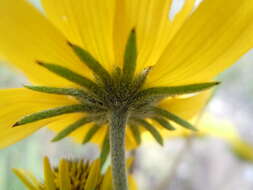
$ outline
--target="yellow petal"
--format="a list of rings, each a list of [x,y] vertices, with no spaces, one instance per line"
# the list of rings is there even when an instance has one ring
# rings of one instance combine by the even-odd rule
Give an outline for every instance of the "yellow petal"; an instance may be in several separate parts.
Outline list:
[[[237,61],[240,57],[252,48],[253,44],[253,1],[244,0],[240,1],[236,0],[205,0],[200,5],[196,11],[187,20],[168,45],[166,49],[149,75],[147,82],[148,86],[162,86],[187,84],[208,81]]]
[[[137,190],[138,189],[137,184],[133,176],[129,175],[131,176],[128,176],[129,190]]]
[[[51,122],[63,116],[47,119],[17,127],[12,127],[12,125],[23,117],[30,114],[47,109],[65,105],[69,105],[74,103],[75,101],[63,96],[55,95],[51,95],[34,92],[30,90],[22,89],[10,89],[8,90],[0,90],[0,95],[1,99],[0,106],[2,108],[0,112],[0,132],[1,130],[0,137],[1,139],[0,144],[0,148],[3,148],[17,142],[30,135],[41,127],[42,127]]]
[[[48,157],[45,157],[44,160],[44,173],[45,185],[48,190],[56,190],[55,177],[55,176],[51,167]]]
[[[199,133],[200,136],[204,136],[209,135],[207,136],[212,136],[228,140],[229,141],[233,141],[233,139],[238,138],[238,132],[234,126],[227,120],[222,120],[215,117],[207,113],[202,116],[200,121],[198,125],[200,130]]]
[[[67,161],[65,160],[61,160],[59,166],[59,184],[60,190],[71,190],[71,184],[69,172],[69,165]]]
[[[90,190],[95,189],[95,188],[98,183],[100,176],[100,160],[97,160],[93,162],[90,167],[91,167],[90,170],[89,175],[88,175],[84,190]]]
[[[13,169],[13,171],[18,178],[19,176],[19,178],[23,183],[29,190],[37,190],[41,188],[39,188],[40,184],[36,179],[31,173],[21,169]]]
[[[253,161],[253,146],[245,141],[241,139],[235,139],[232,144],[232,151],[240,158],[244,160],[248,161],[252,163]]]
[[[193,118],[196,114],[200,113],[204,106],[207,104],[211,94],[211,91],[208,91],[195,95],[191,97],[185,98],[184,97],[180,98],[181,97],[168,99],[166,100],[161,102],[159,106],[181,117],[188,120]]]
[[[195,0],[186,0],[184,5],[181,11],[177,14],[173,20],[169,20],[169,15],[171,11],[172,5],[173,0],[144,0],[140,1],[132,0],[117,0],[116,3],[115,23],[114,36],[116,63],[122,63],[123,54],[126,42],[131,29],[135,28],[137,32],[138,48],[137,72],[139,72],[143,69],[148,66],[154,65],[158,59],[161,55],[168,43],[192,11]]]
[[[93,1],[85,0],[42,0],[42,3],[48,17],[60,30],[62,30],[69,40],[74,43],[82,47],[87,50],[97,59],[108,69],[110,70],[114,62],[113,43],[113,34],[114,12],[115,6],[114,0],[91,0]]]
[[[58,64],[69,68],[84,75],[89,75],[89,72],[84,64],[78,58],[67,44],[67,39],[40,13],[29,3],[24,0],[0,0],[0,53],[9,63],[13,64],[24,72],[27,77],[34,83],[46,85],[70,85],[70,83],[63,79],[51,73],[37,64],[36,60]]]
[[[157,55],[161,54],[162,51],[167,41],[166,36],[169,31],[168,29],[171,23],[169,21],[168,15],[172,0],[144,0],[140,1],[132,0],[117,0],[116,3],[115,29],[114,30],[115,50],[117,58],[117,62],[122,63],[123,54],[127,39],[132,29],[135,28],[137,33],[138,54],[137,67],[138,71],[142,69],[146,65],[150,65],[151,58],[156,59]],[[159,42],[161,46],[157,46]],[[158,47],[158,49],[153,50]]]
[[[111,168],[108,168],[108,169],[103,179],[102,185],[101,186],[101,190],[111,190],[113,189],[112,184],[112,172]]]

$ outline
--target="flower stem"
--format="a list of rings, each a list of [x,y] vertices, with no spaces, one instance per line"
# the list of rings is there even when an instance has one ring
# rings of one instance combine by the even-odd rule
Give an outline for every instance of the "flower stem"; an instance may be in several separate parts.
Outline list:
[[[125,160],[125,134],[127,118],[128,116],[127,111],[123,110],[117,110],[112,112],[110,120],[110,146],[111,154],[112,170],[113,184],[114,190],[128,190],[127,174]]]

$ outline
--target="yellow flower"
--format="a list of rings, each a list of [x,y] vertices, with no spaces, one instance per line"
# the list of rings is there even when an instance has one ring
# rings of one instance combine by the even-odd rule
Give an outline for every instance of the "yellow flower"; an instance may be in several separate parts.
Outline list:
[[[75,190],[79,189],[86,190],[112,190],[112,179],[111,168],[108,168],[104,174],[101,173],[100,160],[96,160],[92,162],[86,162],[82,160],[71,161],[63,159],[60,162],[58,167],[53,168],[50,163],[46,156],[44,159],[44,181],[37,180],[35,176],[31,172],[21,169],[13,169],[13,171],[19,178],[28,190]],[[129,175],[129,190],[137,190],[137,185],[133,177]]]
[[[0,57],[20,70],[25,74],[34,86],[28,86],[18,89],[6,89],[0,91],[0,128],[1,148],[8,146],[30,135],[42,127],[47,125],[53,131],[60,132],[54,140],[58,140],[66,136],[71,136],[78,142],[96,141],[99,145],[108,138],[107,120],[108,112],[115,107],[122,107],[126,106],[130,114],[126,131],[127,147],[132,148],[140,143],[140,132],[149,131],[157,141],[162,145],[162,138],[159,132],[160,128],[174,129],[169,122],[178,123],[185,127],[192,128],[191,124],[186,121],[199,111],[208,97],[208,92],[193,94],[217,84],[211,82],[214,77],[235,62],[253,46],[253,2],[248,0],[204,0],[197,9],[195,6],[196,0],[186,0],[181,10],[172,18],[168,16],[172,5],[172,0],[73,0],[41,0],[44,10],[42,14],[25,0],[0,0]],[[188,94],[193,95],[181,97],[176,95]]]

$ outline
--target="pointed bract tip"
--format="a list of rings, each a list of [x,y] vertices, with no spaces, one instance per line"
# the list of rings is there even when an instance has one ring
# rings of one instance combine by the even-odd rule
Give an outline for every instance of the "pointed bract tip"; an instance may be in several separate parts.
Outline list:
[[[16,122],[16,123],[12,125],[12,128],[19,126],[20,126],[19,122]]]
[[[152,70],[154,66],[149,66],[145,68],[147,69],[145,70]]]
[[[67,43],[71,48],[78,47],[78,46],[74,44],[69,41]]]
[[[69,41],[67,41],[67,43],[70,47],[74,47],[74,44]]]
[[[54,138],[49,141],[53,142],[56,142],[57,140]]]
[[[26,88],[30,89],[32,87],[29,85],[24,84],[22,85],[25,89]]]
[[[58,136],[56,136],[52,138],[51,141],[52,142],[56,142],[62,139],[63,138],[59,138]]]
[[[153,66],[149,66],[145,68],[144,71],[145,73],[149,73],[153,68]]]
[[[45,65],[44,64],[44,63],[38,60],[36,60],[36,63],[41,66]]]
[[[24,84],[21,85],[25,88],[29,88],[31,86]]]
[[[222,83],[220,81],[216,81],[215,84],[216,85],[218,85]]]
[[[192,128],[190,129],[194,132],[197,132],[199,130],[196,128]]]
[[[89,142],[86,140],[81,143],[83,145]]]

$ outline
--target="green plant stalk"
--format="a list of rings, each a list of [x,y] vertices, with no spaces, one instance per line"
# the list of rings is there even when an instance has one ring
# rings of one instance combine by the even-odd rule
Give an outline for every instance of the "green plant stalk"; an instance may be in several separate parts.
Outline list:
[[[128,114],[126,110],[125,110],[119,109],[121,110],[116,110],[111,113],[110,124],[110,140],[111,160],[112,168],[113,186],[114,190],[128,190],[128,184],[126,167],[125,154],[125,136],[126,126]]]

